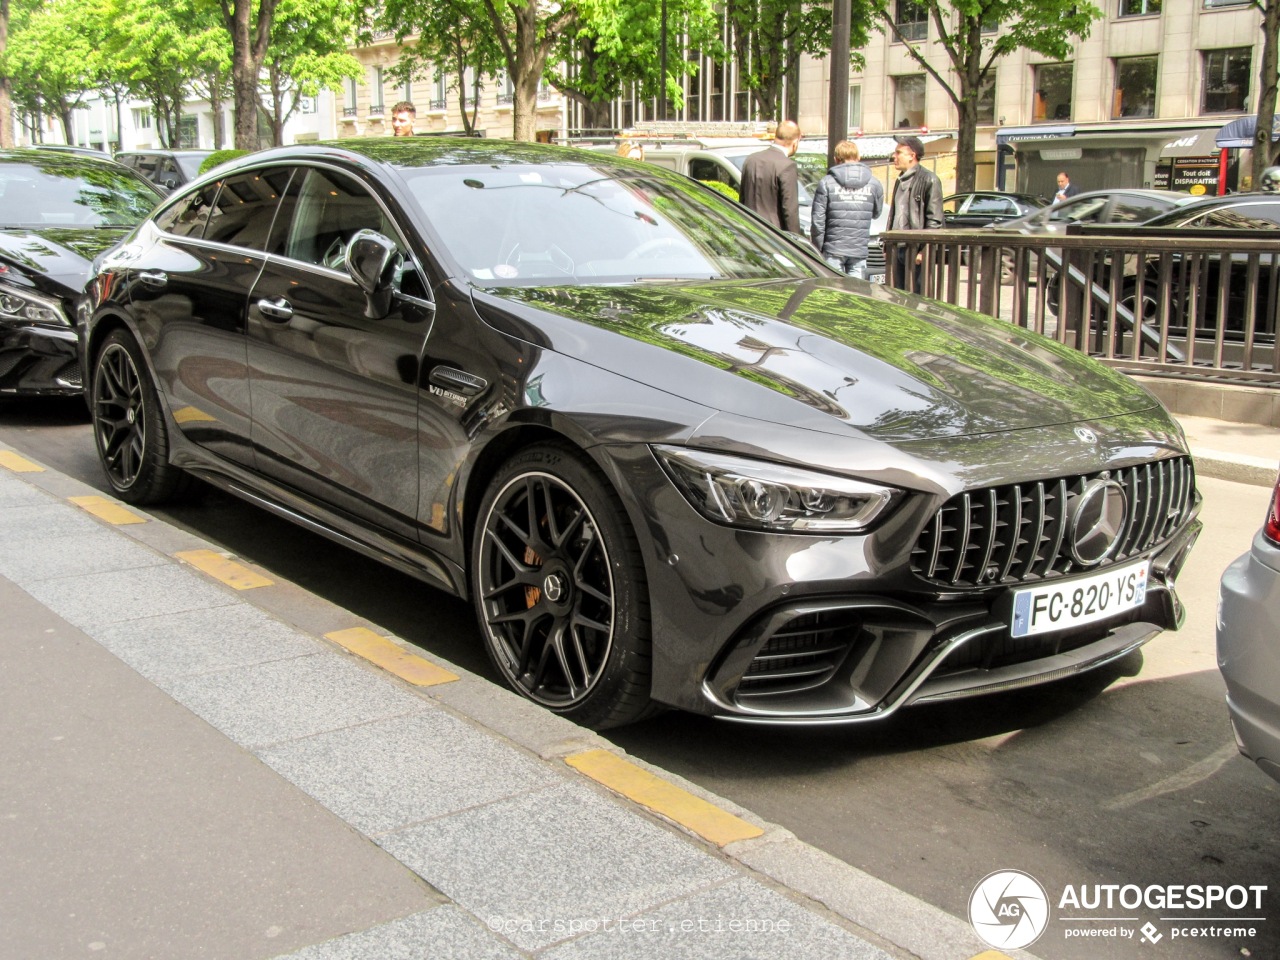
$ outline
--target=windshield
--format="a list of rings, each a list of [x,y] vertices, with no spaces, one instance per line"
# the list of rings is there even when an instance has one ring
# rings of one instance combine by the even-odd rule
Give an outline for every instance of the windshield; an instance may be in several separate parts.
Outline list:
[[[484,286],[559,285],[566,283],[621,283],[691,279],[761,279],[811,277],[819,274],[793,244],[758,223],[735,204],[682,178],[655,176],[633,170],[575,162],[403,169],[411,192],[449,252],[473,282]]]
[[[0,227],[83,226],[133,226],[148,214],[161,196],[125,169],[102,163],[61,158],[59,163],[40,163],[8,162],[0,163]]]
[[[200,168],[208,154],[199,154],[195,155],[187,154],[180,154],[175,157],[176,162],[183,172],[188,180],[193,179],[200,173]]]

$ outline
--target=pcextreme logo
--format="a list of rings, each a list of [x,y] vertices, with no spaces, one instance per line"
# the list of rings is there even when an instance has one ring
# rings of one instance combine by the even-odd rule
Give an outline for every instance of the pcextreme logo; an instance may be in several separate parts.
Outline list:
[[[1044,888],[1037,880],[1028,874],[1015,870],[1000,870],[987,875],[974,888],[969,901],[969,919],[975,931],[982,940],[992,946],[1007,949],[1020,949],[1029,946],[1039,938],[1047,926],[1049,911],[1049,900]]]

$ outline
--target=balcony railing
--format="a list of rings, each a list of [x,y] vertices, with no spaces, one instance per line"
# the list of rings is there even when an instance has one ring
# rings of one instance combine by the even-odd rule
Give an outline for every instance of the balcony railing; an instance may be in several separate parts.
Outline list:
[[[510,105],[514,104],[514,93],[498,94],[496,100],[497,106]]]
[[[1045,335],[1127,371],[1189,379],[1214,379],[1280,387],[1280,346],[1276,338],[1280,299],[1280,240],[1249,231],[1183,230],[1177,236],[1138,227],[1076,227],[1064,236],[1043,237],[983,230],[888,232],[882,236],[891,280],[897,271],[896,250],[902,249],[908,263],[923,254],[918,276],[926,295],[1006,320]],[[904,286],[915,287],[918,272],[907,270]]]
[[[343,116],[353,118],[358,116],[358,108],[355,106],[345,106],[343,109]]]
[[[384,115],[385,111],[385,105],[381,103],[371,103],[368,108],[368,117],[376,117]]]
[[[438,99],[433,99],[429,101],[429,109],[434,110],[444,110],[447,106],[447,100],[443,98]]]

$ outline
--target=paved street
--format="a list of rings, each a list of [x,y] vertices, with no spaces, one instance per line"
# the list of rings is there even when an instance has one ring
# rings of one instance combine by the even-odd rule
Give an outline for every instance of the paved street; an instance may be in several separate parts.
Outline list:
[[[995,868],[1024,869],[1053,892],[1069,884],[1261,884],[1280,876],[1274,814],[1280,790],[1234,753],[1213,652],[1212,631],[1217,578],[1228,561],[1244,550],[1265,506],[1266,488],[1202,477],[1206,530],[1180,583],[1190,613],[1185,630],[1158,638],[1117,670],[1081,681],[978,701],[909,712],[886,727],[798,732],[745,728],[673,713],[608,737],[629,753],[730,801],[888,884],[963,921],[973,884]],[[319,634],[330,611],[341,608],[464,668],[489,677],[467,607],[223,497],[215,495],[169,514],[170,519],[296,587],[246,593],[277,616]],[[0,415],[0,440],[101,489],[87,428],[75,407],[36,410],[27,404]],[[1045,960],[1166,955],[1201,959],[1280,953],[1280,924],[1267,920],[1250,941],[1215,938],[1154,947],[1131,940],[1098,951],[1096,942],[1065,937],[1064,911],[1054,911],[1059,921],[1032,949]],[[313,907],[332,894],[327,864],[343,861],[342,847],[302,871],[287,847],[326,827],[324,816],[302,805],[299,836],[276,836],[260,850],[278,872],[263,874],[266,887],[307,890]],[[348,897],[332,924],[351,928],[439,898],[395,863],[374,859],[369,875],[378,891],[364,900]],[[225,921],[270,910],[235,886],[211,907]],[[127,690],[146,683],[117,663],[88,668],[101,682],[85,692]],[[248,827],[232,808],[209,831],[241,844]],[[140,725],[165,712],[155,705],[137,710]],[[21,701],[29,713],[42,695],[36,686]],[[142,688],[127,703],[148,698]],[[803,890],[803,876],[787,880]]]

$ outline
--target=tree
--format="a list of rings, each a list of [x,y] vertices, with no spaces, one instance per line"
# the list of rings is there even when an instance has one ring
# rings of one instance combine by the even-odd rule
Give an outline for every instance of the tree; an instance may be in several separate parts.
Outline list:
[[[1020,0],[914,0],[929,13],[935,40],[943,46],[957,83],[953,84],[931,61],[923,46],[927,41],[917,43],[905,36],[897,21],[897,10],[886,3],[879,10],[880,17],[895,37],[905,45],[910,55],[939,83],[958,110],[957,172],[956,189],[961,192],[974,189],[976,168],[975,151],[979,95],[991,77],[997,59],[1018,49],[1027,49],[1058,60],[1065,60],[1073,51],[1072,37],[1087,38],[1092,22],[1102,17],[1102,10],[1085,0],[1037,0],[1033,4]]]
[[[392,33],[402,47],[400,59],[388,75],[402,82],[450,77],[446,88],[457,93],[461,122],[468,135],[474,131],[482,78],[496,76],[506,63],[504,54],[493,33],[488,14],[481,0],[443,0],[433,3],[416,0],[386,0],[376,22],[377,26]],[[405,46],[406,38],[416,35],[417,40]]]
[[[718,36],[720,20],[712,0],[666,0],[667,40],[666,76],[662,75],[663,4],[649,0],[578,0],[578,30],[567,34],[554,59],[572,69],[553,71],[549,79],[553,86],[584,108],[584,125],[590,129],[608,128],[611,104],[628,87],[635,84],[643,98],[664,96],[678,108],[683,105],[680,78],[697,67],[683,56],[682,46],[714,54],[722,52]]]
[[[90,51],[86,35],[80,28],[83,5],[73,0],[56,0],[33,11],[8,40],[5,58],[5,69],[15,82],[12,88],[14,99],[28,112],[41,112],[43,108],[53,109],[62,121],[65,143],[75,143],[71,114],[83,101],[83,94],[93,86],[88,69]]]
[[[740,83],[750,91],[756,117],[763,119],[794,119],[799,112],[798,79],[800,57],[804,52],[821,59],[831,48],[831,4],[804,0],[727,0],[725,10],[733,32],[732,46]],[[850,31],[851,49],[856,50],[865,45],[872,14],[866,0],[854,0]]]
[[[536,110],[538,86],[546,70],[548,57],[558,38],[576,27],[578,18],[576,6],[543,0],[482,0],[496,40],[502,51],[507,73],[513,86],[513,136],[515,140],[533,141],[536,137]]]
[[[261,104],[259,93],[261,75],[271,37],[271,27],[279,0],[218,0],[223,22],[232,42],[232,83],[234,103],[234,144],[237,149],[258,150],[258,114]]]
[[[363,70],[361,63],[347,52],[348,39],[354,34],[358,10],[350,0],[280,0],[273,19],[268,49],[265,60],[269,101],[267,112],[271,122],[274,145],[283,145],[283,126],[299,108],[302,96],[316,96],[321,88],[340,90],[344,79],[361,77]]]
[[[1277,83],[1280,76],[1280,0],[1255,0],[1255,6],[1262,11],[1263,48],[1259,76],[1259,94],[1251,171],[1254,190],[1261,182],[1261,177],[1266,168],[1280,161],[1280,146],[1271,141],[1277,105]]]

